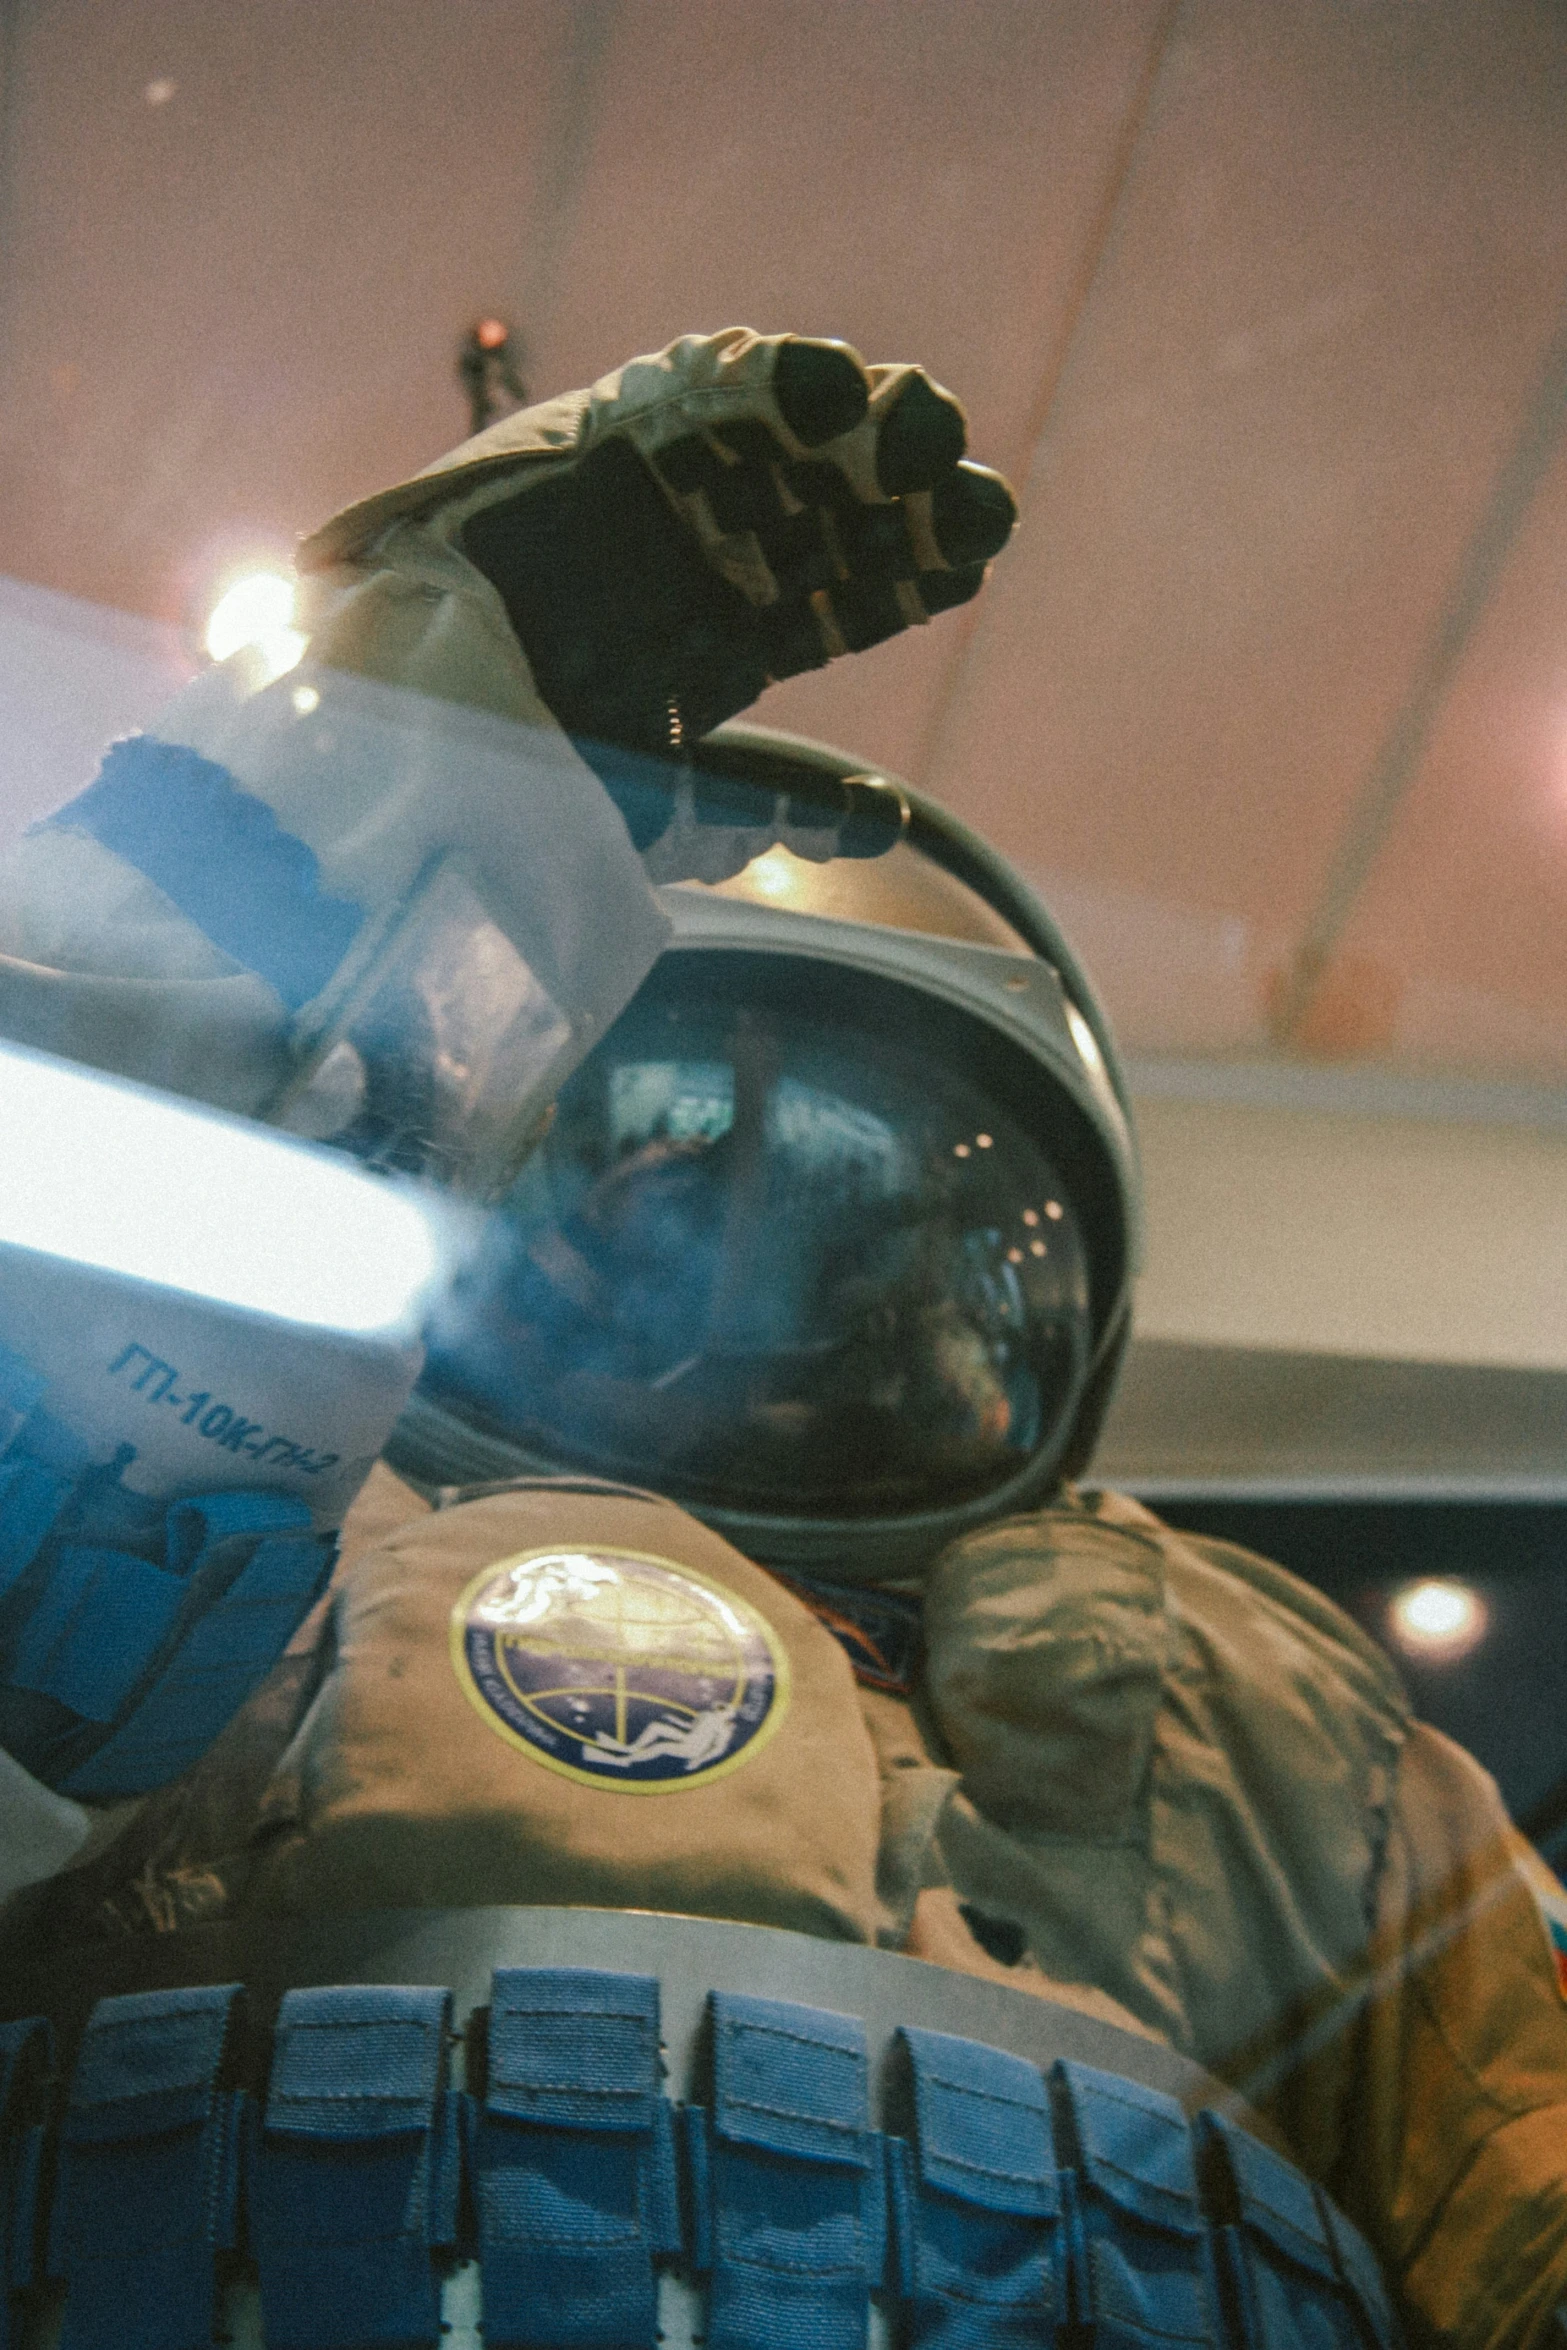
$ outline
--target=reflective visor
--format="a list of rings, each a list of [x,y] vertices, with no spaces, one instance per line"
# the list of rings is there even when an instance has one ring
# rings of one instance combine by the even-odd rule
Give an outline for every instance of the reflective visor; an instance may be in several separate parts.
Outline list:
[[[436,1320],[424,1389],[441,1405],[536,1456],[644,1484],[689,1503],[824,1520],[900,1516],[991,1493],[1016,1477],[1071,1417],[1084,1381],[1091,1342],[1089,1275],[1082,1228],[1052,1142],[1068,1110],[1036,1063],[981,1022],[890,980],[785,954],[708,950],[669,953],[562,1094],[552,1132],[492,1221],[485,1251]]]

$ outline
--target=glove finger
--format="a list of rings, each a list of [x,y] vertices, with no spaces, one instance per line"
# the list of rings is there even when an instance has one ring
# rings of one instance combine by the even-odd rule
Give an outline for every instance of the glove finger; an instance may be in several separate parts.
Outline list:
[[[850,579],[800,598],[784,599],[756,620],[769,676],[776,682],[846,653],[860,652],[973,598],[984,583],[989,566],[979,563],[896,579]]]
[[[911,626],[921,625],[937,613],[969,601],[984,583],[987,567],[981,564],[958,569],[923,573],[916,578],[887,581],[852,580],[831,590],[830,596],[811,599],[826,641],[835,627],[838,640],[832,651],[860,652],[886,640]],[[822,610],[830,604],[830,619]]]
[[[778,588],[761,545],[763,535],[775,540],[799,514],[801,503],[783,486],[787,454],[782,443],[762,423],[750,419],[719,434],[711,429],[682,435],[642,461],[659,481],[675,518],[716,575],[754,606],[764,607],[776,600]]]
[[[788,336],[778,346],[773,366],[772,391],[781,417],[800,445],[813,449],[856,429],[867,414],[872,387],[857,354],[843,342]]]
[[[859,503],[878,503],[909,490],[929,489],[963,457],[966,447],[966,419],[959,403],[919,368],[903,365],[870,367],[871,392],[869,409],[861,425],[821,448],[816,462],[839,475]]]
[[[936,482],[928,495],[932,534],[943,563],[957,568],[990,561],[1004,550],[1018,519],[1018,505],[1009,484],[999,473],[966,460]],[[918,504],[918,492],[908,502],[912,508]]]
[[[837,623],[827,591],[818,589],[807,597],[784,600],[758,618],[758,635],[770,679],[776,682],[825,665],[827,661],[848,649]]]
[[[868,507],[855,501],[791,517],[782,524],[757,526],[761,549],[785,599],[851,580],[866,582],[914,581],[920,574],[987,563],[1004,548],[1018,515],[1013,495],[1001,476],[965,461],[930,490]]]
[[[920,370],[910,369],[887,406],[873,400],[875,432],[875,472],[877,485],[886,497],[933,488],[938,480],[951,471],[965,454],[967,443],[966,419],[960,404]]]
[[[852,501],[846,509],[810,507],[760,535],[759,544],[783,601],[798,603],[817,590],[830,589],[860,574],[873,579],[913,578],[921,566],[914,553],[905,516],[896,504],[867,509]]]
[[[963,605],[978,594],[988,575],[989,566],[982,562],[941,572],[923,573],[913,585],[928,618]]]
[[[780,341],[774,351],[771,390],[787,439],[781,438],[761,416],[741,416],[688,432],[643,453],[652,458],[669,491],[678,499],[706,495],[717,527],[724,532],[752,528],[777,509],[770,470],[795,459],[802,448],[814,448],[853,432],[864,421],[870,401],[870,381],[856,353],[843,343],[791,336]]]

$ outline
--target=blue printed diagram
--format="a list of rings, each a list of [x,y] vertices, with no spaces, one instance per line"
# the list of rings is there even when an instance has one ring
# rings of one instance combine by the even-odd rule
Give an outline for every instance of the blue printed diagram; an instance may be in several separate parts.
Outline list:
[[[330,1572],[334,1538],[315,1533],[307,1505],[293,1497],[249,1490],[154,1498],[132,1494],[120,1480],[136,1448],[124,1443],[109,1463],[94,1464],[81,1437],[44,1407],[45,1379],[13,1351],[0,1347],[0,1744],[36,1776],[65,1793],[102,1799],[139,1793],[176,1777],[205,1749],[274,1661]]]
[[[90,1464],[87,1446],[70,1428],[43,1409],[46,1380],[14,1352],[0,1346],[0,1601],[29,1565]],[[103,1474],[111,1479],[125,1463],[123,1457]]]

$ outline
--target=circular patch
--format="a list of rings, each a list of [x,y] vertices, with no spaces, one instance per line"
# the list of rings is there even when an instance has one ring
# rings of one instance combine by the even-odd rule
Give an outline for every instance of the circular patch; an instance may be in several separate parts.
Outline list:
[[[547,1549],[515,1555],[483,1570],[465,1589],[452,1609],[451,1646],[455,1671],[471,1702],[495,1731],[548,1767],[580,1782],[640,1793],[669,1792],[703,1783],[747,1761],[776,1730],[788,1705],[788,1658],[767,1620],[744,1599],[703,1575],[648,1553]]]

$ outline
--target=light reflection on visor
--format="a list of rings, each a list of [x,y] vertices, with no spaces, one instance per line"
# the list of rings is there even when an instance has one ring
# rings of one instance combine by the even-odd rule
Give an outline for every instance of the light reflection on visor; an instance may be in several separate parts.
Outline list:
[[[434,1327],[426,1388],[440,1403],[536,1455],[647,1484],[680,1500],[828,1518],[900,1515],[989,1493],[1019,1473],[1075,1410],[1091,1346],[1087,1263],[1073,1200],[1035,1128],[1048,1087],[1034,1064],[979,1023],[892,982],[779,955],[670,953],[562,1094],[553,1130],[492,1223],[485,1249]]]

